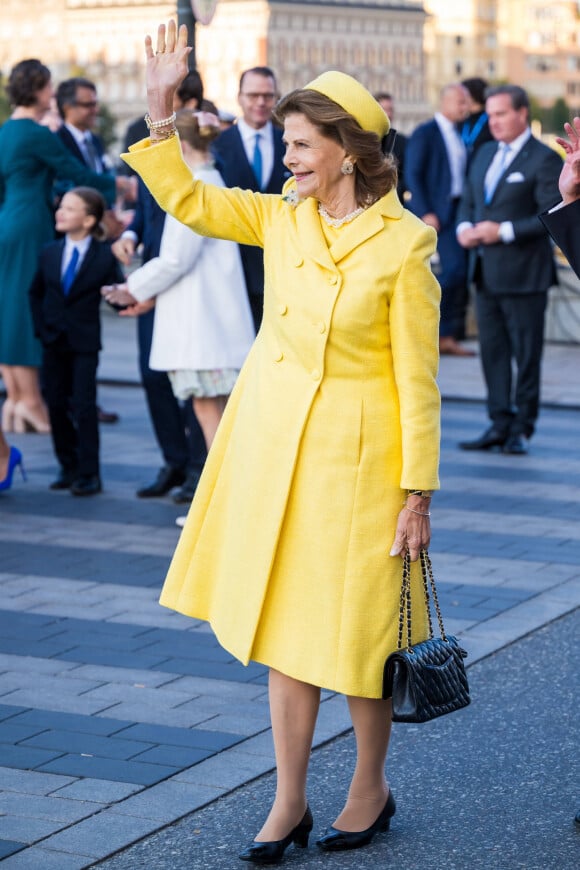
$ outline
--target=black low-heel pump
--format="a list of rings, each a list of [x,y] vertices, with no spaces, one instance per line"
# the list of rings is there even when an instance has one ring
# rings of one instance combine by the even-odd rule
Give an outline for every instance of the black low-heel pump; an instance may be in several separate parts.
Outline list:
[[[377,833],[387,831],[390,825],[390,821],[396,810],[396,803],[390,790],[389,796],[383,809],[374,823],[368,828],[359,832],[346,832],[330,826],[324,835],[316,841],[316,845],[327,851],[340,851],[360,848],[369,844]]]
[[[293,841],[299,847],[304,848],[308,847],[308,839],[313,827],[313,817],[308,805],[304,815],[298,825],[282,840],[265,842],[252,841],[239,855],[239,859],[263,865],[280,863],[286,849]]]

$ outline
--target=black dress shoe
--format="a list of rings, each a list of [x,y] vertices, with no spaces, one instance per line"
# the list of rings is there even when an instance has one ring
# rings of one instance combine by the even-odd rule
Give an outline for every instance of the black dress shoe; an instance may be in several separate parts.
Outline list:
[[[102,490],[102,486],[101,481],[98,475],[80,475],[73,483],[70,488],[71,493],[75,496],[91,496],[100,493]]]
[[[185,482],[172,496],[173,501],[178,504],[190,504],[195,494],[200,477],[200,473],[191,469],[187,474]]]
[[[477,439],[470,441],[463,441],[458,444],[459,448],[463,450],[487,450],[496,447],[503,447],[507,439],[508,435],[500,431],[493,426],[491,426]]]
[[[49,490],[62,490],[69,489],[74,482],[78,477],[78,473],[75,471],[68,471],[61,467],[56,479],[49,485]]]
[[[99,423],[108,424],[114,424],[118,422],[120,418],[116,412],[108,412],[104,410],[99,406],[97,406],[97,414]]]
[[[148,498],[164,496],[172,489],[183,484],[185,480],[186,476],[184,471],[167,465],[165,465],[160,470],[155,481],[151,484],[138,490],[136,494],[139,498]]]
[[[529,450],[528,445],[528,439],[520,433],[515,435],[510,435],[503,446],[502,450],[504,454],[519,455],[527,455]]]
[[[390,820],[396,811],[396,803],[390,790],[386,804],[376,820],[369,828],[359,832],[345,832],[331,826],[322,837],[316,841],[316,845],[326,851],[342,851],[360,848],[369,844],[378,832],[389,830]]]
[[[282,840],[263,842],[253,841],[238,855],[241,860],[263,865],[268,864],[277,864],[282,860],[286,848],[293,842],[301,848],[307,848],[309,836],[313,826],[312,814],[308,805],[304,816],[298,825]]]

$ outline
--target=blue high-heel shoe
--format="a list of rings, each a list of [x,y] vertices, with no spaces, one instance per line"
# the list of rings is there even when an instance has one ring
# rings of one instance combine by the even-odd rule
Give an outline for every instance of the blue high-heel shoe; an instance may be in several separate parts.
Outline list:
[[[19,466],[23,480],[26,480],[26,475],[23,464],[23,460],[21,452],[18,448],[11,446],[9,456],[7,469],[5,477],[0,482],[0,492],[11,488],[14,471]]]

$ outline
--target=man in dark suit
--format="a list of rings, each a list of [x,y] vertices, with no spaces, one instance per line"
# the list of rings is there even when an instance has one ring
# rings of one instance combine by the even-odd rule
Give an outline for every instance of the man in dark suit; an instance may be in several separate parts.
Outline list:
[[[58,110],[63,123],[55,133],[68,150],[80,161],[99,174],[114,174],[112,166],[106,153],[102,139],[93,132],[98,115],[99,104],[95,84],[89,80],[81,77],[74,77],[61,82],[57,88],[56,97]],[[103,221],[109,237],[116,237],[123,227],[116,217],[112,207],[114,203],[110,202]],[[118,414],[98,407],[99,423],[116,423],[120,419]],[[58,200],[66,190],[74,186],[72,182],[60,179],[55,188]]]
[[[271,119],[277,95],[276,81],[273,71],[267,67],[255,67],[244,72],[240,79],[238,101],[242,111],[242,116],[235,125],[223,132],[215,142],[212,149],[216,159],[216,165],[227,187],[237,187],[270,193],[280,193],[284,183],[291,175],[283,163],[284,149],[281,130],[273,126]],[[242,262],[250,305],[256,330],[260,327],[263,310],[264,277],[263,253],[261,248],[249,246],[240,246]]]
[[[140,373],[150,417],[156,438],[165,461],[155,480],[139,489],[136,494],[141,498],[162,497],[175,488],[180,487],[173,496],[175,503],[190,503],[194,495],[206,455],[204,438],[190,402],[181,407],[173,392],[167,373],[150,369],[149,364],[155,313],[155,308],[137,317],[137,329]],[[144,264],[159,254],[165,214],[139,178],[138,185],[138,198],[132,223],[113,245],[113,252],[125,266],[129,266],[138,245],[142,245],[141,260]]]
[[[93,132],[98,116],[99,103],[95,86],[90,80],[80,77],[74,77],[60,83],[56,92],[57,107],[63,122],[56,134],[68,150],[80,161],[97,173],[115,175],[113,167],[107,154],[101,137]],[[103,223],[107,231],[108,238],[114,238],[122,231],[122,225],[116,217],[113,208],[115,202],[109,202]],[[61,195],[74,185],[61,179],[58,184],[56,192]],[[117,178],[117,190],[124,191],[126,182],[124,178]]]
[[[458,243],[455,235],[456,215],[464,185],[467,151],[456,126],[467,117],[469,109],[468,92],[460,83],[446,85],[441,92],[439,110],[433,119],[419,126],[413,133],[408,141],[405,158],[405,184],[412,197],[406,206],[437,232],[439,264],[437,275],[442,291],[440,315],[440,353],[467,356],[473,355],[454,338],[459,328],[457,300],[462,299],[465,293],[467,262],[465,252]]]
[[[557,153],[532,136],[529,126],[529,104],[526,92],[518,86],[506,85],[487,90],[486,106],[490,129],[495,141],[484,144],[474,157],[457,217],[457,236],[461,245],[469,251],[469,274],[476,284],[476,306],[483,372],[487,388],[487,406],[491,425],[478,439],[459,443],[463,450],[500,448],[506,453],[520,455],[528,452],[528,442],[534,431],[539,409],[540,371],[548,288],[557,281],[550,240],[537,215],[557,201],[557,185],[562,163]],[[512,391],[512,365],[515,360],[517,371],[515,387]]]

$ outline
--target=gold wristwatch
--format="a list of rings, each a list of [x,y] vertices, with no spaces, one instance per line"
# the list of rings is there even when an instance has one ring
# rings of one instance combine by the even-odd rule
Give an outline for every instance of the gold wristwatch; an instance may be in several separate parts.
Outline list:
[[[424,499],[430,499],[433,495],[433,490],[408,490],[406,495],[413,495],[418,496]]]

